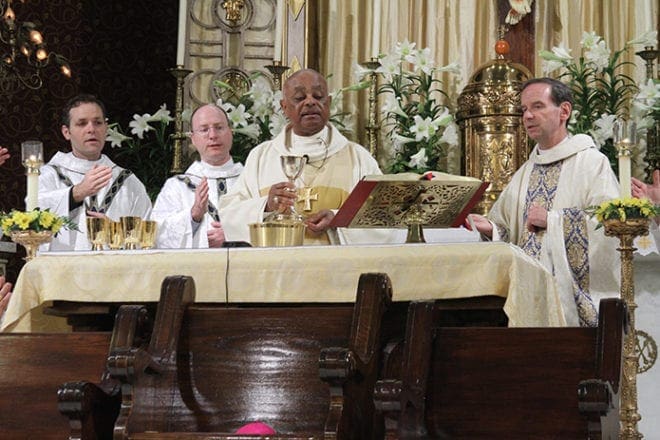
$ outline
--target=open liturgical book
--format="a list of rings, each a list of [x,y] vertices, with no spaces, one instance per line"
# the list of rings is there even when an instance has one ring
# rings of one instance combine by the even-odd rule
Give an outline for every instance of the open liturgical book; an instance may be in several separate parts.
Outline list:
[[[460,227],[475,204],[479,202],[489,183],[470,177],[454,175],[433,171],[422,174],[408,173],[366,176],[355,187],[334,218],[330,226],[337,227],[362,228],[403,228],[412,221],[417,221],[426,227],[435,228]]]

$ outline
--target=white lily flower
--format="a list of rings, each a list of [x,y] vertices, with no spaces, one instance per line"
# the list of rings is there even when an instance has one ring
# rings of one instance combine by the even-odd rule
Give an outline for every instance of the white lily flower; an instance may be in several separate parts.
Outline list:
[[[424,48],[424,49],[416,51],[410,61],[413,64],[415,71],[422,71],[428,75],[430,75],[434,68],[434,63],[431,57],[431,52],[430,48]]]
[[[234,128],[233,131],[235,133],[243,134],[251,138],[256,140],[258,139],[260,134],[260,130],[257,124],[247,124],[249,125],[238,127],[239,128]]]
[[[565,66],[565,63],[560,61],[552,60],[543,60],[542,63],[542,71],[546,74],[550,73],[561,68]]]
[[[583,32],[582,37],[580,44],[584,49],[589,50],[597,44],[599,44],[597,43],[603,39],[593,31],[591,32]]]
[[[395,114],[407,119],[409,118],[409,115],[403,111],[400,102],[400,98],[395,97],[393,94],[387,94],[385,98],[385,102],[381,108],[381,111],[386,115]]]
[[[165,124],[168,124],[174,120],[170,115],[170,111],[167,109],[166,104],[162,104],[159,109],[154,115],[150,117],[150,122],[160,121],[161,122]]]
[[[657,42],[657,30],[653,30],[651,31],[647,31],[626,43],[626,45],[641,45],[642,47],[655,46]]]
[[[127,140],[130,140],[131,138],[122,134],[121,132],[114,127],[117,124],[113,124],[108,127],[106,138],[106,141],[109,142],[112,148],[121,146],[121,143]]]
[[[451,146],[455,146],[459,144],[458,128],[457,124],[452,122],[446,126],[440,140],[441,143],[445,143]]]
[[[411,133],[415,134],[415,140],[418,141],[426,140],[433,136],[437,130],[432,121],[430,117],[422,118],[418,115],[415,115],[413,119],[414,119],[414,124],[410,128]]]
[[[455,61],[445,66],[435,69],[439,72],[447,72],[452,74],[461,75],[462,73],[462,68],[460,64]]]
[[[550,61],[558,61],[564,63],[572,62],[573,60],[572,56],[570,55],[571,49],[567,48],[561,43],[560,45],[552,48],[552,51],[542,50],[539,52],[539,56],[543,59]]]
[[[592,137],[593,137],[596,144],[600,147],[602,147],[607,139],[613,138],[613,132],[614,124],[617,119],[617,115],[603,114],[594,122],[594,128],[591,132]]]
[[[143,115],[133,114],[133,120],[129,122],[129,127],[131,127],[131,133],[137,135],[139,139],[144,139],[144,133],[155,129],[148,124],[152,118],[150,114],[147,113]]]
[[[400,59],[404,59],[415,52],[415,48],[416,44],[415,42],[409,42],[407,38],[402,42],[397,42],[394,49],[394,55]]]
[[[282,130],[287,124],[287,120],[282,113],[275,113],[271,115],[269,123],[269,128],[271,137],[276,137]]]
[[[446,126],[453,120],[453,116],[449,113],[449,109],[445,106],[443,113],[442,113],[437,117],[433,120],[432,124],[435,130],[440,129],[438,128]]]
[[[231,125],[235,130],[240,127],[247,127],[248,123],[248,120],[252,118],[252,115],[246,111],[244,104],[240,104],[228,112],[228,117]]]
[[[609,60],[611,55],[611,51],[607,46],[606,41],[600,40],[592,47],[586,51],[584,55],[586,60],[591,63],[595,66],[597,71],[601,71],[606,68],[609,64]]]
[[[418,152],[410,157],[410,161],[408,162],[408,166],[412,168],[426,168],[428,159],[425,148],[421,148]]]
[[[355,82],[361,82],[370,75],[372,74],[373,70],[365,67],[357,63],[355,63],[354,62],[352,71],[353,73],[353,77]]]

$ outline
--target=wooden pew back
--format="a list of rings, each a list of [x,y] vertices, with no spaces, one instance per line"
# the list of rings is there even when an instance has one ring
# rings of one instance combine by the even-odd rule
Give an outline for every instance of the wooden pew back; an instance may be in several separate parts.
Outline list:
[[[372,396],[379,366],[380,322],[391,297],[391,284],[384,274],[362,274],[355,304],[280,305],[233,307],[209,304],[194,304],[194,285],[190,277],[169,277],[164,283],[148,349],[136,348],[112,350],[108,359],[108,368],[111,375],[122,383],[122,407],[114,428],[114,438],[234,438],[233,432],[246,423],[260,421],[271,425],[281,438],[371,439],[383,435],[375,418]]]
[[[57,395],[58,388],[63,382],[75,379],[79,379],[98,382],[104,369],[110,343],[110,333],[89,333],[33,334],[0,334],[0,439],[60,439],[67,438],[69,434],[69,426],[66,418],[58,412]]]
[[[618,433],[618,392],[621,369],[621,352],[626,312],[621,300],[604,300],[601,304],[599,328],[478,328],[436,327],[433,308],[431,303],[413,303],[409,312],[400,379],[380,381],[376,386],[376,406],[387,414],[388,438],[488,439],[497,438],[517,439],[592,438],[615,438]]]

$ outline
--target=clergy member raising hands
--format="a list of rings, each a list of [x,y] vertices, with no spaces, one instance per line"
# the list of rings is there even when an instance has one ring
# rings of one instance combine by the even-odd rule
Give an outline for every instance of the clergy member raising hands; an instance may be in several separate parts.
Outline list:
[[[151,218],[159,223],[157,242],[158,248],[208,248],[219,247],[226,241],[217,207],[219,198],[233,186],[243,169],[242,164],[233,162],[230,152],[233,138],[227,115],[223,109],[214,104],[209,104],[198,108],[191,116],[191,140],[201,159],[193,163],[184,174],[168,178],[156,200]]]
[[[305,69],[296,72],[289,77],[283,86],[283,98],[280,103],[289,124],[273,140],[264,142],[253,149],[247,157],[245,170],[232,190],[221,200],[220,209],[227,240],[250,241],[248,224],[262,221],[266,214],[295,205],[296,211],[306,217],[307,228],[304,244],[329,244],[328,229],[337,209],[342,205],[357,182],[366,175],[381,174],[378,164],[365,148],[348,140],[329,122],[331,98],[328,93],[327,83],[321,74],[311,69]],[[289,182],[280,166],[280,155],[307,156],[308,160],[297,182],[297,195],[293,190],[295,185]]]
[[[483,235],[494,240],[505,240],[520,246],[525,253],[538,260],[553,274],[560,289],[563,310],[569,325],[597,326],[599,299],[609,296],[618,296],[618,256],[616,250],[616,240],[604,236],[603,229],[596,230],[597,222],[586,209],[619,196],[617,180],[606,156],[601,153],[590,136],[582,134],[570,135],[567,128],[572,109],[572,95],[568,86],[552,78],[536,78],[523,83],[521,94],[522,120],[529,137],[537,142],[528,160],[518,169],[489,212],[487,218],[476,214],[469,214],[476,228]]]
[[[61,131],[66,140],[70,141],[72,151],[68,153],[57,152],[47,164],[41,168],[39,179],[38,206],[43,209],[48,208],[57,215],[70,217],[77,224],[79,231],[62,229],[49,245],[49,250],[88,250],[92,247],[87,238],[85,217],[99,217],[106,216],[116,222],[123,216],[136,216],[144,218],[148,216],[152,206],[144,186],[132,172],[118,166],[102,153],[106,140],[107,127],[105,107],[102,102],[92,95],[83,94],[72,98],[63,109]]]

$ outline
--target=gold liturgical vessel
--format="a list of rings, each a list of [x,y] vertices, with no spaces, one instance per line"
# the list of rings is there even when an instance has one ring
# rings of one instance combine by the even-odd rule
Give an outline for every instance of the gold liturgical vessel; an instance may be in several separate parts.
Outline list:
[[[465,148],[462,174],[490,183],[476,209],[478,213],[486,214],[516,171],[527,159],[529,154],[528,139],[522,121],[522,113],[520,105],[520,90],[522,83],[533,76],[525,66],[505,59],[509,51],[508,43],[501,38],[496,45],[497,58],[478,68],[458,98],[457,121],[460,128],[461,140]]]
[[[259,247],[284,246],[300,246],[303,244],[305,231],[304,216],[298,213],[294,207],[290,207],[282,211],[274,211],[264,219],[263,223],[253,223],[249,225],[251,245]],[[307,156],[298,156],[286,155],[280,157],[281,168],[290,183],[295,185],[295,181],[302,173],[303,169],[307,162]]]

